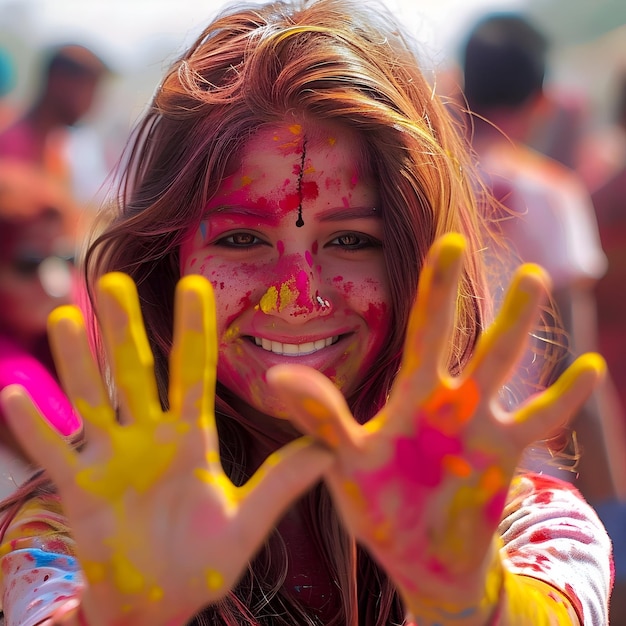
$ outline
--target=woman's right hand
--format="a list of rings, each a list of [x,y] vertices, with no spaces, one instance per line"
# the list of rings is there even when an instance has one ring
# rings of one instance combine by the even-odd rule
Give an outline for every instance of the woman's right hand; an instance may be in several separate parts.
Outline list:
[[[84,421],[85,442],[79,450],[74,449],[41,418],[25,390],[17,385],[6,388],[1,396],[10,426],[28,453],[47,469],[59,492],[76,541],[78,557],[87,580],[81,607],[90,626],[184,624],[201,608],[226,596],[285,509],[318,479],[331,462],[331,453],[304,437],[273,454],[244,487],[233,486],[221,467],[214,418],[214,396],[217,356],[213,292],[209,283],[199,275],[182,278],[177,289],[173,348],[170,357],[169,409],[163,412],[158,396],[151,353],[144,329],[135,284],[124,274],[112,273],[101,278],[98,293],[99,315],[121,415],[119,423],[102,377],[91,353],[84,322],[77,307],[63,306],[51,315],[49,329],[57,366],[66,391]]]

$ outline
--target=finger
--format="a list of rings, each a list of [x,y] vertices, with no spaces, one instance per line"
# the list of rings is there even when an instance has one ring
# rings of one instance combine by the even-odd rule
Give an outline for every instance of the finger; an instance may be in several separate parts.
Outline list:
[[[62,485],[73,479],[72,469],[76,466],[77,456],[62,436],[41,416],[27,392],[21,385],[9,385],[0,392],[0,403],[10,428],[29,457],[42,467],[48,470],[54,482],[58,485]]]
[[[552,386],[540,394],[529,399],[515,414],[518,436],[521,436],[526,444],[542,439],[551,435],[556,429],[565,425],[588,398],[606,371],[606,364],[603,358],[595,353],[587,353],[577,358]]]
[[[332,381],[318,371],[308,367],[299,365],[279,365],[269,369],[266,374],[268,384],[272,390],[285,404],[291,421],[304,432],[332,449],[340,448],[344,451],[358,449],[363,434],[362,428],[354,419],[344,397]]]
[[[83,316],[78,307],[67,305],[56,308],[48,317],[48,330],[51,347],[54,355],[55,365],[65,390],[76,409],[83,419],[87,439],[91,438],[91,431],[96,427],[105,429],[115,421],[115,415],[110,405],[108,396],[102,380],[102,376],[91,351]]]
[[[290,443],[271,455],[267,459],[248,482],[238,490],[238,498],[241,503],[241,519],[249,520],[244,531],[250,549],[256,548],[274,526],[287,508],[307,490],[320,480],[323,474],[333,463],[334,457],[330,451],[317,444],[309,437],[303,437]]]
[[[188,421],[201,419],[204,425],[214,430],[214,400],[217,360],[217,346],[214,296],[210,283],[199,275],[191,275],[183,278],[177,286],[176,293],[173,346],[170,357],[170,379],[169,396],[171,413]]]
[[[98,284],[98,308],[101,318],[101,325],[108,355],[112,364],[113,376],[118,390],[122,415],[125,420],[143,421],[160,417],[161,409],[155,379],[153,357],[144,327],[137,291],[135,285],[130,277],[120,272],[113,272],[102,277]]]
[[[448,233],[437,240],[432,247],[420,275],[417,300],[410,315],[404,352],[402,368],[399,376],[400,380],[409,380],[411,387],[415,387],[414,381],[419,374],[421,386],[428,392],[436,385],[446,358],[455,314],[458,289],[458,282],[462,267],[465,239],[459,233]]]
[[[473,378],[478,385],[487,395],[497,392],[510,376],[515,366],[521,358],[529,340],[529,333],[537,322],[540,304],[545,298],[550,281],[548,276],[542,268],[534,264],[523,264],[516,272],[496,320],[492,325],[480,338],[474,356],[466,368],[466,376]]]

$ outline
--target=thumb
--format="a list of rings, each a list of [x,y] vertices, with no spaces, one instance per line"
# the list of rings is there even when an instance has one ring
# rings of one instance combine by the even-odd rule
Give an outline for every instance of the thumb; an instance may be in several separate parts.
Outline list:
[[[361,426],[354,419],[344,397],[332,381],[318,371],[306,366],[291,366],[281,365],[270,368],[266,374],[268,384],[272,390],[285,404],[289,412],[289,419],[300,429],[332,449],[352,450],[356,448],[363,435]]]
[[[328,450],[308,437],[301,437],[270,455],[245,485],[239,488],[241,519],[245,521],[244,535],[247,539],[250,550],[256,550],[270,529],[274,527],[287,508],[308,489],[321,479],[323,474],[333,463],[334,455]]]

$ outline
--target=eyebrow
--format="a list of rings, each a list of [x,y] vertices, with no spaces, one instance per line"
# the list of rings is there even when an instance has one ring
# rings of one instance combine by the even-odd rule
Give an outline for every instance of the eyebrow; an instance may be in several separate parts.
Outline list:
[[[340,207],[331,207],[322,211],[317,214],[319,220],[325,222],[331,222],[354,219],[373,218],[377,219],[382,217],[381,211],[379,207],[366,206],[346,207],[342,206]],[[250,217],[258,218],[259,220],[272,221],[280,218],[278,214],[269,213],[266,208],[260,208],[253,206],[225,205],[213,208],[207,214],[207,216],[216,215],[240,215]]]
[[[381,212],[379,208],[370,206],[342,207],[332,207],[318,213],[318,219],[321,221],[329,222],[353,219],[372,218],[381,218]]]

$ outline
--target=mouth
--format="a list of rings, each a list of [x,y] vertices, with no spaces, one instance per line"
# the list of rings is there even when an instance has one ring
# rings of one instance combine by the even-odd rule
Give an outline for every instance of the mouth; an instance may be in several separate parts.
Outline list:
[[[258,346],[267,351],[282,356],[293,356],[295,357],[309,355],[332,345],[339,341],[340,335],[330,337],[313,341],[296,344],[283,343],[263,338],[255,337],[251,337],[252,341]]]

